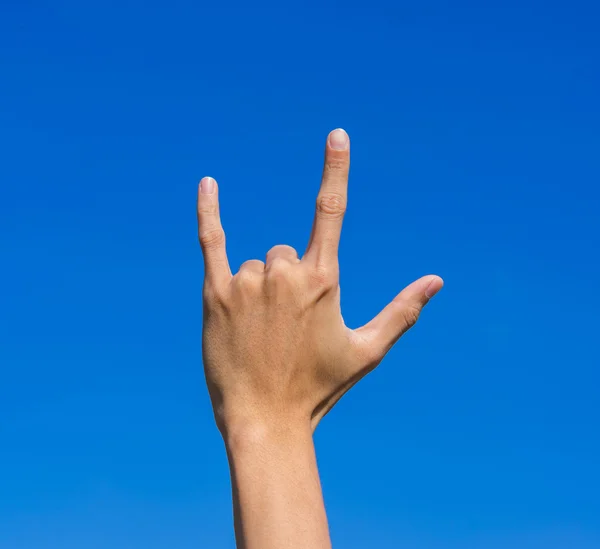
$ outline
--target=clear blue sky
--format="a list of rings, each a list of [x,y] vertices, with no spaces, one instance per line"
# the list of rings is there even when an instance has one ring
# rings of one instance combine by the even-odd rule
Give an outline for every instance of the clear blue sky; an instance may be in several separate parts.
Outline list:
[[[432,272],[443,276],[447,285],[428,307],[419,324],[388,356],[379,369],[348,394],[319,428],[316,441],[334,545],[346,549],[590,549],[600,547],[599,205],[600,201],[600,8],[592,0],[476,2],[253,3],[57,1],[43,2],[4,0],[0,10],[0,549],[233,549],[227,464],[204,386],[200,354],[202,261],[196,238],[195,199],[198,179],[209,174],[218,180],[232,266],[263,256],[272,245],[285,242],[303,250],[309,234],[327,132],[341,125],[352,137],[352,161],[349,202],[341,249],[343,313],[350,327],[364,323],[415,277]]]

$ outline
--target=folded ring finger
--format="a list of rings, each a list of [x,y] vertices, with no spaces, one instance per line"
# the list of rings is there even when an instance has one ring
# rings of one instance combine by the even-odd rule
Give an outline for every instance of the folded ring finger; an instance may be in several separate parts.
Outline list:
[[[266,257],[266,268],[267,270],[276,258],[282,259],[288,261],[293,264],[299,263],[299,260],[297,252],[293,247],[285,245],[277,245],[270,249]]]

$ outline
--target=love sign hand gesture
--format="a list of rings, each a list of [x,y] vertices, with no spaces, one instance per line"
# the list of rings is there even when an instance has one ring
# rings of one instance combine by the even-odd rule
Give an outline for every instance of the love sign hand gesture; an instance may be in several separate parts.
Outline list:
[[[205,263],[203,347],[204,368],[217,422],[222,432],[251,423],[276,425],[284,423],[305,424],[313,430],[320,420],[355,383],[376,367],[398,339],[415,324],[424,306],[443,286],[442,278],[432,275],[424,276],[406,287],[372,320],[358,329],[350,329],[344,323],[340,309],[338,249],[346,205],[350,154],[349,138],[344,130],[336,129],[328,136],[321,187],[316,202],[316,211],[307,249],[302,258],[290,246],[278,245],[267,252],[265,260],[248,260],[234,276],[230,269],[225,246],[225,234],[220,221],[218,185],[212,178],[203,178],[200,184],[197,202],[199,237]]]

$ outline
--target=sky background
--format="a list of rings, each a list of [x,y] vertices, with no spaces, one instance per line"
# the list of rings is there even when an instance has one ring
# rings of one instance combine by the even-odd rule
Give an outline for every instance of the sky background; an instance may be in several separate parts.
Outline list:
[[[345,127],[353,141],[349,202],[340,251],[343,315],[349,327],[364,324],[405,285],[425,273],[441,274],[447,285],[430,303],[416,328],[397,345],[378,369],[345,396],[317,430],[316,444],[334,546],[346,549],[596,549],[600,547],[599,207],[600,203],[600,7],[593,1],[415,2],[216,2],[68,1],[42,2],[3,0],[0,6],[0,549],[233,549],[227,462],[204,385],[200,348],[202,263],[197,242],[195,204],[198,179],[207,174],[217,178],[232,268],[282,242],[304,251],[311,225],[326,136],[335,127]]]

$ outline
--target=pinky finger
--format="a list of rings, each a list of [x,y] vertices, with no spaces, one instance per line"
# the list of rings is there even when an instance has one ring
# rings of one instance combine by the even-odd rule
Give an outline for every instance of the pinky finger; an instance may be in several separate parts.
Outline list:
[[[219,207],[218,188],[216,181],[210,177],[206,177],[201,180],[198,190],[197,210],[198,220],[198,234],[201,248],[203,253],[205,268],[205,280],[217,285],[231,278],[231,272],[227,256],[225,244],[225,234],[221,224]]]

